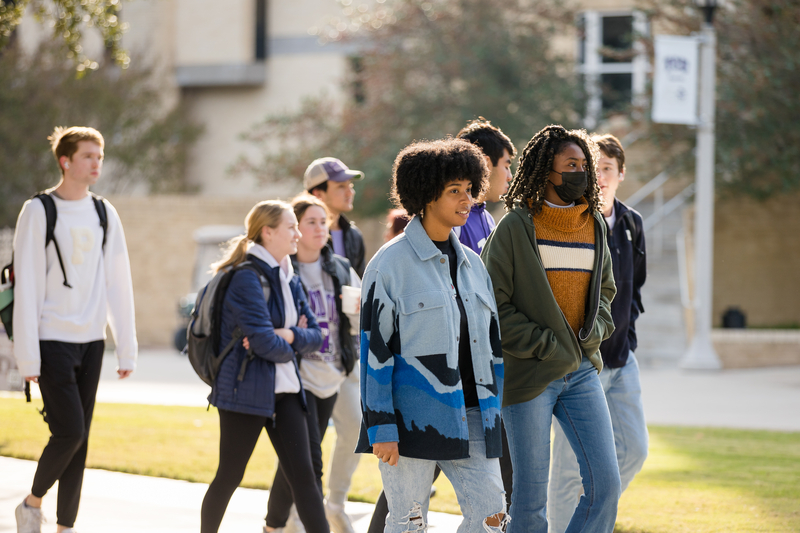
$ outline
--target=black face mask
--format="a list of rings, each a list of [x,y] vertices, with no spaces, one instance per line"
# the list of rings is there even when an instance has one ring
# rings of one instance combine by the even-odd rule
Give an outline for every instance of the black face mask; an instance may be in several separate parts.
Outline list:
[[[588,184],[585,171],[573,172],[566,172],[560,173],[553,170],[552,172],[562,175],[562,185],[554,185],[555,191],[561,200],[567,203],[571,203],[576,201],[583,196]]]

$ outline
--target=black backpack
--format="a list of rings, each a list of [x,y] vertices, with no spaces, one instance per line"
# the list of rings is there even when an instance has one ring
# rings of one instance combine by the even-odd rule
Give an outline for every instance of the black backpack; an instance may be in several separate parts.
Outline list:
[[[258,275],[266,301],[269,301],[271,290],[268,280],[255,264],[248,260],[235,266],[220,270],[214,276],[198,294],[187,331],[187,344],[183,351],[197,374],[206,384],[212,385],[224,360],[243,336],[242,330],[237,325],[232,334],[232,339],[220,350],[222,309],[225,294],[235,273],[240,270],[251,270]],[[243,381],[247,365],[255,356],[250,349],[242,363],[237,381]]]
[[[13,292],[15,281],[13,266],[13,252],[12,261],[0,270],[0,319],[9,338],[13,341]],[[72,288],[68,282],[58,243],[55,239],[54,232],[57,219],[57,211],[55,203],[50,192],[39,192],[30,199],[38,198],[44,206],[46,217],[46,232],[45,249],[52,241],[54,245],[63,277],[64,286]],[[105,249],[108,222],[107,211],[103,198],[90,192],[92,199],[99,218],[100,224],[103,230],[103,238],[102,245]]]

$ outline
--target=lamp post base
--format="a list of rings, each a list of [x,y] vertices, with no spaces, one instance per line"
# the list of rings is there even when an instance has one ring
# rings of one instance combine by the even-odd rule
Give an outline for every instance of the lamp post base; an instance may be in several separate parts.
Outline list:
[[[695,335],[688,350],[679,363],[680,368],[690,370],[721,370],[722,364],[718,356],[708,335]]]

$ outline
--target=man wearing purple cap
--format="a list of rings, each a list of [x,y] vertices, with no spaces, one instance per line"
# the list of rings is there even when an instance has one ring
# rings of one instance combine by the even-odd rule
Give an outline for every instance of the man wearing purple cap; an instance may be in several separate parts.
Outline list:
[[[344,213],[352,211],[355,193],[352,181],[356,179],[361,179],[365,176],[362,171],[351,170],[338,159],[330,157],[325,157],[313,161],[306,170],[304,176],[304,188],[325,203],[331,216],[330,227],[330,243],[335,253],[350,260],[352,266],[361,278],[366,265],[365,258],[365,248],[362,234],[355,224],[347,219]]]
[[[361,278],[366,267],[364,238],[354,223],[346,218],[345,213],[352,211],[355,193],[352,180],[364,178],[363,172],[350,169],[337,158],[325,157],[313,161],[306,170],[304,176],[304,189],[324,202],[331,217],[329,224],[330,232],[329,245],[336,254],[347,258]],[[361,426],[360,377],[359,364],[356,360],[356,365],[342,384],[332,414],[337,437],[331,459],[328,480],[329,491],[325,506],[326,514],[331,530],[335,533],[353,533],[353,527],[343,509],[352,476],[358,465],[360,454],[354,453]]]

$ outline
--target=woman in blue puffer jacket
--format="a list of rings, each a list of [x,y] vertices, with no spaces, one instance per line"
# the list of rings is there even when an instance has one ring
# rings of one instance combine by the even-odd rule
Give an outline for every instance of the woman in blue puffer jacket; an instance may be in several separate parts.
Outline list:
[[[248,214],[245,220],[247,234],[231,241],[228,254],[211,268],[217,271],[249,261],[257,270],[239,269],[233,276],[223,301],[220,345],[225,345],[232,339],[234,329],[240,328],[253,356],[243,367],[248,351],[241,341],[223,362],[213,386],[209,402],[218,408],[220,420],[220,455],[218,471],[205,496],[201,512],[201,533],[217,533],[230,498],[241,480],[262,429],[266,430],[294,494],[299,516],[308,533],[330,533],[325,517],[322,494],[316,482],[311,456],[306,418],[305,398],[295,356],[319,351],[323,343],[322,333],[308,305],[299,279],[294,273],[289,256],[296,253],[300,234],[297,220],[290,205],[279,201],[259,202]],[[263,290],[260,276],[266,279],[269,290]]]

